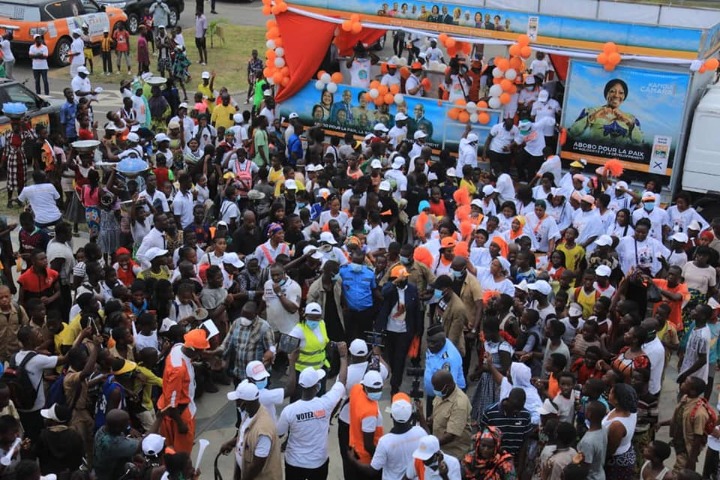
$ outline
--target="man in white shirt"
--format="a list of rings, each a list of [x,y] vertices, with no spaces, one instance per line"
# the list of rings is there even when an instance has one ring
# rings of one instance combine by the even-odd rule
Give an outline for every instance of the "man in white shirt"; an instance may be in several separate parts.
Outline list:
[[[6,72],[6,79],[14,80],[13,74],[13,70],[15,62],[15,58],[12,52],[11,47],[11,43],[10,41],[13,37],[13,32],[14,31],[10,30],[3,35],[0,41],[0,48],[2,52],[2,57]]]
[[[398,71],[396,64],[390,61],[386,64],[388,73],[384,74],[381,80],[381,85],[385,85],[389,88],[393,85],[400,87],[401,83],[401,77]]]
[[[192,137],[193,139],[193,131],[195,124],[193,120],[187,115],[188,111],[188,103],[182,102],[178,107],[176,115],[170,119],[170,122],[178,122],[183,130],[186,145]],[[133,108],[136,112],[136,118],[141,125],[144,124],[145,117],[143,117],[142,122],[139,117],[137,117],[139,108],[136,108],[135,96],[133,96]],[[142,109],[144,115],[144,102],[140,101],[143,104]],[[237,131],[236,133],[236,139],[237,137]]]
[[[491,167],[496,176],[509,171],[511,160],[511,146],[513,143],[521,143],[520,134],[518,129],[514,124],[512,118],[505,118],[502,122],[497,124],[492,127],[486,139],[483,150],[484,161],[490,161]]]
[[[652,395],[659,395],[661,390],[663,373],[665,362],[665,350],[661,340],[657,337],[656,333],[658,328],[658,321],[654,318],[647,318],[641,322],[641,327],[648,333],[647,341],[642,347],[643,352],[647,355],[650,361],[650,379],[648,392]]]
[[[531,62],[530,68],[532,75],[538,79],[542,82],[546,81],[547,73],[551,68],[549,62],[545,58],[545,52],[536,52],[536,59]]]
[[[255,384],[259,390],[259,399],[261,404],[268,410],[277,425],[277,414],[276,409],[283,403],[285,398],[290,396],[295,384],[294,379],[291,377],[284,388],[275,388],[271,389],[267,388],[270,375],[261,361],[257,360],[253,360],[246,365],[246,377],[248,381]],[[294,370],[291,364],[290,372]],[[273,345],[272,349],[276,348]]]
[[[164,213],[159,213],[154,216],[154,226],[146,236],[142,238],[142,240],[136,254],[136,258],[140,261],[143,269],[150,268],[150,259],[145,257],[147,253],[152,247],[164,250],[166,247],[166,242],[164,232],[167,227],[167,215]]]
[[[375,210],[368,213],[368,221],[371,229],[366,238],[367,252],[372,255],[383,254],[387,248],[385,233],[382,228],[380,213]]]
[[[77,68],[77,75],[72,79],[71,83],[71,87],[74,94],[78,97],[91,96],[95,95],[95,91],[92,88],[91,83],[88,77],[90,73],[88,69],[82,65]]]
[[[520,145],[524,148],[518,166],[518,174],[520,179],[524,181],[529,181],[540,166],[544,159],[543,154],[545,147],[545,138],[542,129],[546,126],[555,126],[556,122],[555,118],[545,117],[533,123],[528,120],[523,120],[519,122],[518,128],[520,135]]]
[[[70,72],[71,78],[75,78],[78,72],[78,68],[85,65],[84,46],[84,42],[81,37],[82,35],[82,29],[77,28],[72,31],[73,39],[70,48],[69,56],[71,56],[71,67]]]
[[[193,210],[195,204],[192,192],[190,191],[192,187],[192,179],[189,174],[183,173],[178,177],[179,189],[173,200],[173,213],[176,219],[176,223],[181,226],[183,230],[189,226],[194,221]]]
[[[299,284],[287,276],[282,265],[275,263],[270,269],[270,279],[265,282],[263,299],[266,304],[267,318],[274,330],[288,335],[299,321],[299,308],[302,296],[301,288]]]
[[[170,211],[167,199],[164,193],[157,189],[157,179],[155,175],[151,173],[146,178],[146,183],[145,190],[141,191],[138,196],[139,199],[145,198],[150,205],[152,205],[156,212],[160,212],[169,213]],[[148,205],[144,205],[144,209],[148,212],[151,211]],[[151,213],[148,217],[150,222],[154,221]],[[131,132],[128,136],[133,135]]]
[[[421,479],[426,480],[461,480],[461,474],[460,463],[456,458],[446,454],[441,450],[439,440],[434,435],[428,435],[420,439],[417,449],[412,454],[413,458],[422,461],[417,463],[413,461],[408,464],[405,474],[405,478],[409,480]],[[441,468],[446,472],[443,474],[439,473]]]
[[[27,203],[31,206],[35,219],[35,223],[38,228],[44,228],[55,224],[62,220],[62,214],[57,205],[57,201],[61,199],[57,190],[47,179],[45,173],[41,170],[35,170],[33,173],[33,179],[34,185],[26,186],[21,192],[18,197],[19,202]]]
[[[391,169],[385,173],[385,179],[392,180],[395,182],[395,188],[393,194],[394,198],[398,200],[406,195],[408,182],[403,170],[406,167],[404,157],[398,155],[392,160]]]
[[[633,224],[636,224],[640,219],[645,218],[649,219],[651,223],[650,236],[662,244],[665,236],[670,233],[671,229],[670,219],[667,211],[657,205],[657,197],[653,192],[645,191],[642,195],[642,203],[641,208],[635,209],[632,214]]]
[[[28,52],[29,58],[32,58],[32,69],[35,82],[35,91],[39,96],[41,93],[41,79],[43,83],[45,95],[49,95],[49,85],[47,75],[49,66],[48,65],[48,58],[49,54],[47,46],[43,42],[43,36],[36,34],[34,38],[36,42],[30,46]]]
[[[299,374],[298,383],[301,393],[300,399],[288,405],[283,410],[278,421],[278,436],[289,435],[285,452],[285,475],[287,479],[327,478],[329,462],[328,447],[328,430],[333,411],[342,398],[345,392],[344,384],[347,377],[347,347],[344,342],[339,342],[337,346],[340,357],[340,370],[337,380],[331,389],[321,397],[317,397],[321,381],[325,376],[325,370],[317,370],[313,367],[307,367]]]
[[[533,105],[531,111],[531,115],[534,120],[537,121],[546,117],[551,117],[555,122],[558,114],[562,111],[560,105],[555,99],[549,97],[549,92],[543,89],[539,92],[537,101]],[[547,124],[540,129],[545,137],[546,145],[550,146],[553,148],[552,152],[554,153],[557,146],[555,139],[555,128],[554,124]],[[559,176],[555,179],[559,182]]]
[[[388,134],[389,142],[393,149],[397,149],[398,147],[407,137],[408,131],[407,124],[408,116],[402,112],[397,112],[394,118],[395,124],[390,130]]]
[[[433,38],[430,42],[430,47],[426,50],[425,54],[428,61],[435,61],[445,63],[442,50],[437,46],[437,41]]]
[[[421,83],[421,78],[420,78],[423,68],[421,62],[413,62],[410,67],[411,75],[406,79],[405,88],[405,94],[408,95],[418,97],[424,97],[424,88]]]
[[[468,123],[463,136],[460,140],[459,147],[459,154],[456,169],[456,171],[461,171],[465,165],[470,165],[474,170],[477,166],[477,147],[479,140],[477,134],[471,132],[471,127]]]

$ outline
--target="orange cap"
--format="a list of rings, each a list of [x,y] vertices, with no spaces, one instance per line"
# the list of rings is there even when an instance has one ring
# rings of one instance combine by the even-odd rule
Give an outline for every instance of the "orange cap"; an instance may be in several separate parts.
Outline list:
[[[403,265],[396,265],[391,269],[389,277],[392,278],[407,278],[409,275],[406,269]]]
[[[453,248],[455,247],[457,243],[455,239],[451,237],[447,237],[442,239],[441,244],[441,248]]]
[[[207,338],[207,334],[205,330],[201,329],[194,329],[184,335],[184,347],[196,350],[201,350],[208,349],[210,345]]]
[[[408,394],[407,394],[403,392],[399,392],[392,396],[392,402],[403,400],[407,401],[407,402],[412,404],[412,402]]]

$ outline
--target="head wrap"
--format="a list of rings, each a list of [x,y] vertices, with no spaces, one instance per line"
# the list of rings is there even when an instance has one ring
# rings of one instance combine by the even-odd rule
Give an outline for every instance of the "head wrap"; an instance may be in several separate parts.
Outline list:
[[[271,223],[268,227],[267,233],[268,237],[271,237],[277,233],[281,231],[283,231],[283,226],[278,223]]]

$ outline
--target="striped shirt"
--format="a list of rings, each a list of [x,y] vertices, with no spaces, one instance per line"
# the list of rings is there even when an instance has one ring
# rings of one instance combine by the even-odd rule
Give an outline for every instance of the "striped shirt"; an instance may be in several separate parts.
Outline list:
[[[274,346],[274,336],[272,328],[264,319],[257,317],[250,326],[243,326],[241,320],[246,320],[242,317],[235,320],[228,335],[225,338],[221,346],[226,358],[234,351],[234,365],[229,365],[232,369],[234,378],[241,380],[245,379],[246,375],[246,367],[249,362],[255,360],[262,360],[264,353],[269,350]]]
[[[527,410],[523,409],[519,412],[513,415],[508,416],[501,407],[501,403],[508,399],[505,399],[488,407],[483,413],[480,422],[480,430],[484,429],[488,425],[496,427],[502,431],[502,442],[501,447],[511,454],[515,455],[519,453],[527,435],[535,428],[531,421],[531,415]]]

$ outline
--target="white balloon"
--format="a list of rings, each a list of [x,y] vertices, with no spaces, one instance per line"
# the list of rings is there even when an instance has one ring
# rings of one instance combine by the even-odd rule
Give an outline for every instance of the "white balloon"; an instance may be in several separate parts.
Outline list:
[[[266,46],[269,49],[274,49],[276,46],[275,41],[271,39],[266,41]]]
[[[277,68],[281,68],[285,66],[285,60],[281,57],[277,57],[276,59],[275,57],[274,63]]]
[[[471,114],[475,113],[477,111],[477,107],[476,103],[471,101],[466,104],[466,110]]]
[[[516,79],[517,77],[517,71],[513,69],[508,69],[505,73],[505,78],[512,81]]]
[[[407,66],[408,62],[407,58],[403,57],[402,56],[399,60],[398,64],[402,66]]]
[[[315,88],[318,90],[323,90],[325,86],[325,85],[321,80],[317,80],[315,84]]]
[[[488,104],[491,109],[497,109],[501,107],[501,103],[499,98],[497,97],[492,97],[488,100]]]
[[[336,93],[338,88],[336,83],[331,82],[329,83],[328,83],[326,87],[327,91],[334,94],[335,93]]]
[[[496,78],[501,78],[503,75],[503,71],[497,67],[495,67],[492,72],[493,77]]]
[[[473,123],[477,123],[478,121],[478,114],[476,113],[472,113],[470,116],[470,122]]]
[[[499,97],[503,92],[502,86],[498,84],[491,86],[489,90],[489,95],[492,97]]]
[[[276,57],[284,57],[284,49],[281,47],[279,47],[275,49]]]
[[[274,85],[275,84],[274,80],[272,76],[271,76],[266,79],[267,81],[270,85]]]
[[[320,79],[323,83],[327,84],[331,82],[331,75],[328,73],[323,73]]]
[[[400,105],[402,105],[404,102],[404,97],[402,94],[398,93],[399,94],[395,94],[394,99],[395,104]]]
[[[370,89],[369,91],[370,97],[374,99],[378,97],[379,95],[379,91],[376,89]]]

